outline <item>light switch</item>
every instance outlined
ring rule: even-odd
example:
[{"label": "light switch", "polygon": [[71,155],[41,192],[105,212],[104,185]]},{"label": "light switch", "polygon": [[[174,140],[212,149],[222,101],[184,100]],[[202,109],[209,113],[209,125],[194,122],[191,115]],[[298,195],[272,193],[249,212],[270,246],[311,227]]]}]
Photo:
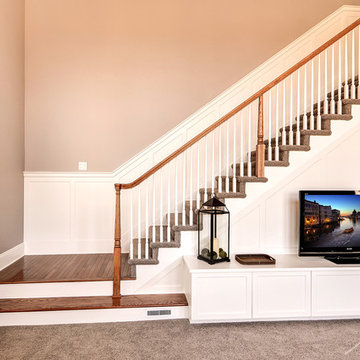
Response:
[{"label": "light switch", "polygon": [[87,162],[83,162],[82,161],[78,162],[78,170],[82,171],[86,171],[87,169]]}]

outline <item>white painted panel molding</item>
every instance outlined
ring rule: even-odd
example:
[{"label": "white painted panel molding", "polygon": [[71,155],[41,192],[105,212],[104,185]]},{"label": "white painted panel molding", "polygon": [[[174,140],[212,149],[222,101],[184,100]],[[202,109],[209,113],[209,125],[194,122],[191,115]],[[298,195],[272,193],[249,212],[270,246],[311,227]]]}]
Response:
[{"label": "white painted panel molding", "polygon": [[360,271],[348,270],[344,268],[338,268],[337,271],[314,271],[312,275],[312,296],[313,316],[333,316],[360,315]]},{"label": "white painted panel molding", "polygon": [[310,271],[298,272],[276,272],[258,272],[253,274],[253,318],[283,318],[306,317],[311,316],[310,289],[310,283],[311,275]]}]

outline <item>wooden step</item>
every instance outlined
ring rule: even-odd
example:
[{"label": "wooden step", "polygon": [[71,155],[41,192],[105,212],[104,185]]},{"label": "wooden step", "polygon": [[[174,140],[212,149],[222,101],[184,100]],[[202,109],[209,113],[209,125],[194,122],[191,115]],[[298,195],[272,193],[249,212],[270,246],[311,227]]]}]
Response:
[{"label": "wooden step", "polygon": [[181,293],[177,294],[161,294],[139,295],[129,295],[123,296],[119,299],[114,299],[110,296],[71,297],[32,298],[0,299],[0,313],[11,312],[49,311],[70,310],[108,309],[127,308],[167,307],[182,306],[188,306],[185,295]]},{"label": "wooden step", "polygon": [[[0,271],[0,284],[40,283],[55,282],[107,281],[112,281],[113,275],[113,254],[73,254],[51,255],[26,255],[4,269]],[[122,253],[121,262],[121,280],[136,280],[135,271],[128,263],[129,254]]]}]

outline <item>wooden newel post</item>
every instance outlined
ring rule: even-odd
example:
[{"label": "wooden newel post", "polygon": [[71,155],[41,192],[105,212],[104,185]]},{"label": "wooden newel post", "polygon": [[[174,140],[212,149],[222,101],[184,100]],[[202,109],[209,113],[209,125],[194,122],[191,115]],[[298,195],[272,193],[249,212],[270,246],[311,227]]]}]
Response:
[{"label": "wooden newel post", "polygon": [[121,228],[120,205],[120,198],[121,184],[115,184],[116,194],[116,202],[115,225],[114,248],[114,261],[113,266],[114,264],[113,283],[113,298],[121,298],[120,290],[121,270]]},{"label": "wooden newel post", "polygon": [[262,94],[259,98],[258,117],[258,128],[257,135],[256,158],[256,176],[259,177],[264,177],[265,175],[265,153],[264,134],[263,111],[263,96]]}]

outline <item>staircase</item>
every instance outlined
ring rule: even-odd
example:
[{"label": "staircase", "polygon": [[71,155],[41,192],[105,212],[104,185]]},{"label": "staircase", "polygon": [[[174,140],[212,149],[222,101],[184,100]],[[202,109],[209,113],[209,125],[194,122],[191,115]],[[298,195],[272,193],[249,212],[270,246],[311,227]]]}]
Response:
[{"label": "staircase", "polygon": [[[267,182],[265,167],[289,167],[290,152],[311,151],[311,136],[331,136],[331,121],[348,121],[352,119],[351,106],[360,104],[358,73],[360,69],[360,60],[359,49],[354,46],[360,43],[359,31],[355,32],[360,22],[359,19],[245,101],[133,182],[128,184],[116,184],[116,215],[114,263],[119,263],[122,237],[120,226],[122,222],[120,200],[120,194],[129,190],[130,196],[125,208],[130,209],[130,224],[126,225],[125,240],[129,242],[129,263],[132,267],[132,274],[136,274],[135,265],[155,265],[159,263],[159,249],[180,247],[181,231],[197,231],[198,225],[197,212],[202,203],[214,195],[222,200],[229,198],[246,198],[246,183],[262,183]],[[120,297],[120,274],[116,274],[117,269],[114,274],[114,298]]]},{"label": "staircase", "polygon": [[[160,248],[180,248],[182,232],[194,232],[198,230],[198,210],[202,203],[214,195],[224,201],[238,198],[239,202],[246,197],[247,184],[261,188],[268,181],[269,167],[285,168],[290,165],[290,152],[307,152],[311,150],[311,136],[331,136],[332,122],[351,121],[352,105],[360,105],[359,77],[360,67],[359,43],[359,19],[217,121],[131,183],[125,184],[116,184],[115,240],[113,257],[108,254],[88,255],[66,255],[26,256],[0,272],[0,320],[10,324],[27,324],[26,319],[6,317],[11,313],[29,313],[30,324],[34,312],[42,312],[40,324],[72,322],[75,310],[105,310],[101,312],[92,312],[92,321],[144,320],[149,316],[144,309],[165,307],[173,312],[170,318],[186,317],[187,298],[181,293],[156,294],[145,295],[141,283],[133,292],[130,285],[125,293],[132,295],[121,296],[120,284],[134,283],[138,265],[158,265]],[[76,312],[76,322],[89,322],[86,312]],[[66,311],[56,317],[53,310],[72,310],[71,314]],[[48,318],[51,311],[53,318]]]}]

